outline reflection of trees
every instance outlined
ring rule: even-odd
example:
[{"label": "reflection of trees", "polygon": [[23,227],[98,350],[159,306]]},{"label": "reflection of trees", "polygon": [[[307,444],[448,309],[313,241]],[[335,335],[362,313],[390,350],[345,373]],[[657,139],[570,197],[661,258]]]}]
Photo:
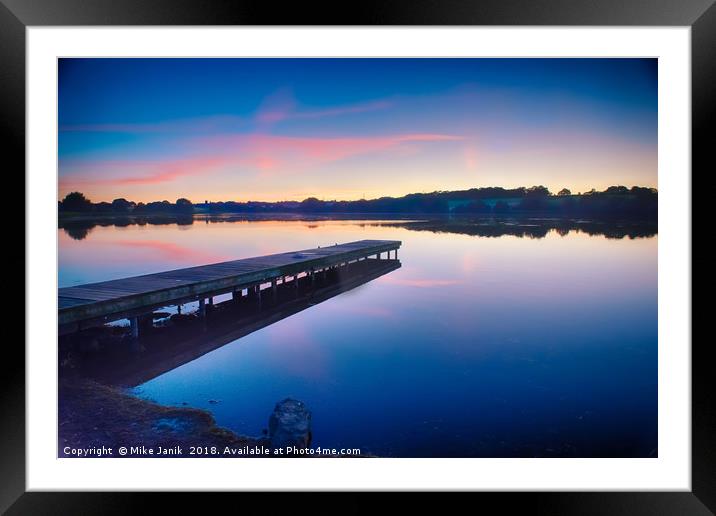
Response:
[{"label": "reflection of trees", "polygon": [[[459,217],[444,217],[423,221],[397,220],[388,222],[365,220],[359,224],[366,226],[374,225],[399,227],[415,231],[430,231],[436,233],[456,233],[476,236],[493,237],[509,235],[527,238],[543,238],[553,231],[564,237],[572,232],[604,236],[611,239],[652,237],[658,233],[658,227],[656,222],[602,220],[596,219],[542,218],[529,218],[481,216],[467,213]],[[60,225],[71,238],[78,240],[86,238],[91,229],[96,226],[163,225],[189,226],[195,222],[195,217],[180,215],[162,215],[160,216],[130,216],[64,221],[60,221]],[[205,216],[196,220],[207,223],[272,220],[337,220],[341,217],[298,217],[292,213],[285,216],[275,215],[265,217],[235,216]]]},{"label": "reflection of trees", "polygon": [[553,231],[560,235],[565,236],[572,232],[579,233],[585,233],[591,236],[604,236],[611,239],[632,238],[646,238],[655,236],[658,232],[657,224],[653,222],[579,220],[569,219],[502,219],[490,218],[457,219],[453,218],[422,221],[400,222],[380,222],[375,225],[399,227],[415,231],[428,231],[436,233],[453,233],[486,237],[498,237],[507,235],[530,238],[542,238]]},{"label": "reflection of trees", "polygon": [[64,227],[63,229],[68,236],[75,240],[82,240],[87,237],[87,236],[91,230],[91,227]]},{"label": "reflection of trees", "polygon": [[194,220],[192,215],[159,215],[155,216],[115,216],[105,217],[85,218],[78,220],[60,220],[58,227],[62,229],[72,238],[77,240],[81,240],[87,237],[92,228],[96,226],[105,227],[111,226],[120,227],[126,227],[132,225],[171,225],[188,226],[193,224]]}]

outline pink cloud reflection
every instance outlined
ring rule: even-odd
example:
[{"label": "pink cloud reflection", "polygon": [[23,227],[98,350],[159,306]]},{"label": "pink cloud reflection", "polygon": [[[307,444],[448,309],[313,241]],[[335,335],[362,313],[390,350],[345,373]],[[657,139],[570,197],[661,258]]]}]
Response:
[{"label": "pink cloud reflection", "polygon": [[206,264],[219,262],[228,259],[220,254],[209,253],[183,246],[170,242],[155,240],[118,240],[111,243],[113,245],[148,250],[163,259],[168,259],[175,262],[197,264]]},{"label": "pink cloud reflection", "polygon": [[292,319],[271,326],[265,330],[263,346],[274,367],[278,367],[284,372],[299,377],[315,380],[323,379],[330,369],[326,354],[317,340],[309,331],[305,324],[298,320]]},{"label": "pink cloud reflection", "polygon": [[420,288],[431,288],[443,286],[447,286],[459,284],[460,282],[456,280],[438,279],[403,278],[391,276],[384,276],[375,280],[377,281],[396,285]]},{"label": "pink cloud reflection", "polygon": [[359,305],[333,304],[326,306],[326,309],[357,315],[363,315],[371,317],[376,317],[386,319],[393,319],[397,316],[394,312],[385,308],[372,306]]}]

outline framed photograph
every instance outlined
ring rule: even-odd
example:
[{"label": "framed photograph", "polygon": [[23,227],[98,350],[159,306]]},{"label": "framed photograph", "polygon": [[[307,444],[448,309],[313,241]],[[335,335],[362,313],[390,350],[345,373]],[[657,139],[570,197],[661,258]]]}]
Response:
[{"label": "framed photograph", "polygon": [[510,508],[553,514],[709,514],[716,509],[712,383],[703,350],[691,338],[691,170],[712,161],[705,126],[715,113],[711,96],[716,75],[716,8],[709,2],[570,2],[451,3],[360,7],[351,20],[324,13],[259,12],[250,4],[162,3],[1,0],[2,107],[12,164],[8,173],[24,191],[24,226],[13,222],[13,248],[8,278],[25,277],[25,348],[6,346],[1,506],[9,514],[130,512],[147,502],[136,493],[79,495],[115,491],[470,491]]}]

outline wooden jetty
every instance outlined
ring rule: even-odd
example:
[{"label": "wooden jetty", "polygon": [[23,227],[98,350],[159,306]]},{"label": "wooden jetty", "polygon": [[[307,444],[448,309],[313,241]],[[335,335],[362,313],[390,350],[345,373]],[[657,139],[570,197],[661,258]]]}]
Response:
[{"label": "wooden jetty", "polygon": [[267,291],[275,301],[278,286],[294,285],[297,289],[307,282],[309,286],[315,283],[316,274],[326,274],[328,270],[340,269],[358,261],[368,259],[380,260],[383,254],[388,258],[393,251],[395,260],[402,242],[390,240],[362,240],[342,244],[211,264],[83,285],[62,288],[58,289],[58,328],[61,335],[122,319],[129,319],[133,336],[138,337],[142,324],[151,324],[153,311],[163,307],[198,301],[200,314],[204,316],[207,303],[211,304],[214,296],[230,293],[238,300],[243,297],[255,297],[260,304]]}]

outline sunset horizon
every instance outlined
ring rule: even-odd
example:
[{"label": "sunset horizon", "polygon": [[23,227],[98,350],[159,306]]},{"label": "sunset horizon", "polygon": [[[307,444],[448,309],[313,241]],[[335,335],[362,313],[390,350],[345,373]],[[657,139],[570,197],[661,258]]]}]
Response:
[{"label": "sunset horizon", "polygon": [[[181,195],[176,198],[162,198],[139,200],[125,196],[99,199],[87,198],[94,203],[110,203],[115,200],[124,199],[130,202],[144,203],[155,202],[166,202],[174,203],[180,199],[186,199],[196,205],[207,203],[224,203],[228,202],[243,203],[269,203],[273,204],[301,202],[308,199],[317,199],[324,202],[343,202],[372,201],[384,198],[400,198],[412,195],[428,195],[442,193],[486,189],[501,189],[506,191],[524,188],[538,187],[546,185],[535,184],[527,186],[523,185],[512,187],[506,187],[502,185],[493,185],[477,186],[466,188],[444,188],[439,190],[416,192],[407,192],[395,195],[384,195],[373,197],[367,195],[355,198],[321,197],[310,194],[297,198],[281,198],[274,199],[254,198],[236,199],[232,198],[202,199],[193,199],[188,195]],[[658,191],[656,187],[635,184],[631,185],[607,185],[603,189],[595,188],[588,188],[583,191],[576,191],[566,188],[570,192],[569,195],[587,195],[592,192],[602,192],[611,187],[646,188]],[[561,189],[553,190],[548,188],[551,195],[558,195]],[[75,193],[85,194],[78,190],[71,190],[66,194]]]},{"label": "sunset horizon", "polygon": [[657,188],[657,116],[655,60],[627,59],[220,59],[61,59],[59,67],[59,200],[74,190],[97,202],[123,198],[138,202],[186,198],[195,203],[227,201],[299,201],[309,197],[342,201],[497,186],[512,188],[542,185],[554,193],[565,187],[575,193],[617,185]]}]

